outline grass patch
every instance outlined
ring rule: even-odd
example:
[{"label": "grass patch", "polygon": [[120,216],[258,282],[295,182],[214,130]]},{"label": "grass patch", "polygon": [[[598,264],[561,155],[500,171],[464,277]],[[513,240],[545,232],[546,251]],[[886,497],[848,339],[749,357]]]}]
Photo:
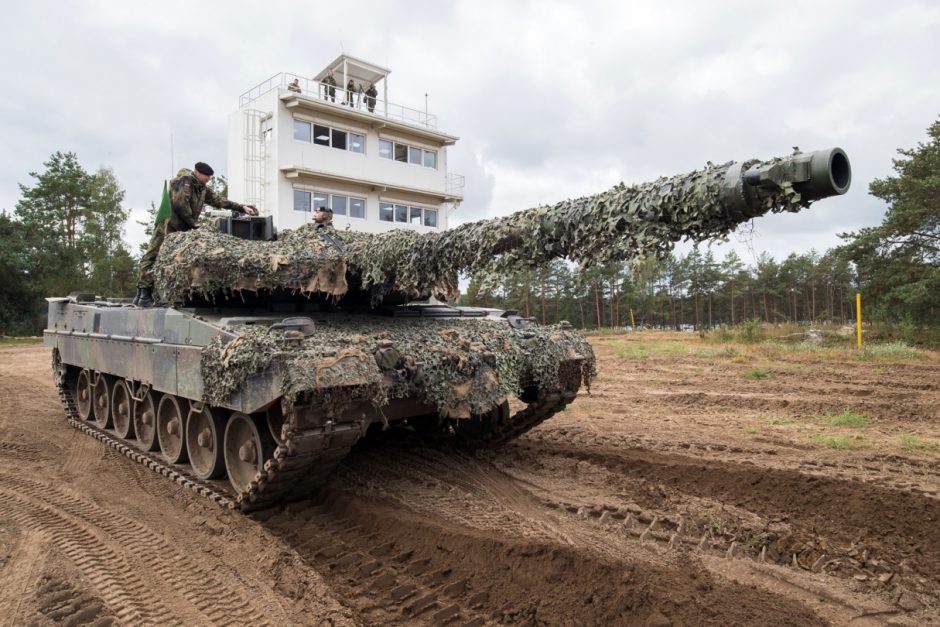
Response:
[{"label": "grass patch", "polygon": [[752,427],[748,426],[750,427],[746,427],[742,430],[746,433],[751,434],[758,434],[758,430],[754,427]]},{"label": "grass patch", "polygon": [[754,369],[749,371],[744,375],[746,379],[751,380],[755,380],[764,379],[770,376],[767,370],[760,369]]},{"label": "grass patch", "polygon": [[859,427],[863,427],[868,426],[869,420],[867,416],[861,413],[853,412],[846,410],[838,415],[831,415],[821,418],[825,423],[832,426]]},{"label": "grass patch", "polygon": [[713,348],[700,348],[694,349],[691,353],[693,356],[707,358],[715,357],[720,358],[725,358],[734,360],[742,357],[746,358],[746,354],[736,347],[727,346],[729,347]]},{"label": "grass patch", "polygon": [[40,344],[43,342],[43,338],[39,337],[0,337],[0,346],[11,345],[23,345]]},{"label": "grass patch", "polygon": [[938,443],[913,434],[904,434],[899,436],[898,441],[901,446],[908,449],[920,452],[930,452],[938,449]]},{"label": "grass patch", "polygon": [[863,436],[858,434],[849,434],[837,436],[832,436],[820,434],[813,434],[808,438],[810,442],[832,448],[842,450],[853,450],[870,446]]},{"label": "grass patch", "polygon": [[613,349],[614,353],[618,358],[630,360],[642,360],[652,356],[683,354],[689,354],[689,347],[682,343],[663,341],[655,341],[651,342],[619,342],[613,345]]},{"label": "grass patch", "polygon": [[884,344],[865,345],[862,350],[855,353],[854,358],[860,361],[923,361],[929,358],[927,352],[909,345],[902,342],[897,341]]}]

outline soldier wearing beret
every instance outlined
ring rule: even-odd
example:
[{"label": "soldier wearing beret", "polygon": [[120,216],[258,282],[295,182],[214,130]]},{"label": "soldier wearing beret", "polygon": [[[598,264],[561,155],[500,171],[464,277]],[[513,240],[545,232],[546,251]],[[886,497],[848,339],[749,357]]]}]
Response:
[{"label": "soldier wearing beret", "polygon": [[166,235],[176,232],[195,229],[204,205],[235,211],[242,214],[257,215],[257,209],[251,205],[244,205],[231,201],[218,198],[208,185],[215,172],[207,163],[197,162],[192,170],[183,167],[170,182],[169,187],[172,214],[155,225],[149,246],[141,259],[139,272],[138,291],[133,304],[148,308],[154,304],[152,290],[154,283],[153,266]]}]

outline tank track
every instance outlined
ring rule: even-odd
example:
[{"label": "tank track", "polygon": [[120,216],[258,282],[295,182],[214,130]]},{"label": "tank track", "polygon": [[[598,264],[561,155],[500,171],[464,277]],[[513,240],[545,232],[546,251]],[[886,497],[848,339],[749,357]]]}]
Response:
[{"label": "tank track", "polygon": [[510,420],[497,422],[488,431],[477,437],[462,436],[459,442],[459,446],[473,450],[495,447],[501,445],[522,435],[540,424],[560,411],[576,397],[577,391],[564,390],[541,394],[538,400],[512,415]]},{"label": "tank track", "polygon": [[287,430],[284,442],[276,448],[273,456],[265,462],[263,471],[259,473],[244,493],[235,495],[228,491],[192,476],[179,466],[168,463],[157,455],[142,451],[92,424],[81,420],[74,394],[62,380],[57,385],[60,399],[70,426],[104,443],[134,461],[223,507],[248,512],[269,507],[281,501],[303,498],[322,484],[325,478],[346,455],[363,433],[362,423],[357,421],[339,424],[329,422],[321,428],[308,430]]},{"label": "tank track", "polygon": [[[158,455],[142,451],[92,424],[81,420],[74,395],[63,379],[56,384],[68,425],[104,443],[130,459],[225,508],[249,512],[266,508],[281,502],[305,498],[324,483],[325,479],[363,435],[364,425],[359,421],[336,424],[330,421],[318,429],[299,430],[290,427],[295,423],[293,411],[285,420],[284,439],[245,492],[237,495],[190,475],[180,466],[168,463]],[[560,411],[576,397],[576,388],[541,393],[538,399],[513,415],[511,419],[499,421],[478,437],[462,439],[461,445],[473,449],[498,446],[525,433]]]}]

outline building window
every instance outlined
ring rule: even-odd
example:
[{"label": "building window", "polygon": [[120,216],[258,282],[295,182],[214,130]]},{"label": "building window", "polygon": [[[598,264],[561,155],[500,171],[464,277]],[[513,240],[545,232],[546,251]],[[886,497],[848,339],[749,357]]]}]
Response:
[{"label": "building window", "polygon": [[311,212],[311,192],[294,189],[293,192],[293,197],[294,203],[293,207],[294,211],[307,212],[307,213]]},{"label": "building window", "polygon": [[358,198],[341,195],[333,195],[322,192],[294,189],[294,210],[308,213],[314,212],[320,207],[330,207],[336,216],[348,216],[352,218],[365,219],[365,206],[366,202],[364,198]]},{"label": "building window", "polygon": [[388,222],[405,223],[417,226],[438,227],[438,210],[434,209],[402,205],[384,202],[379,204],[379,217],[380,221]]},{"label": "building window", "polygon": [[393,159],[400,162],[415,164],[434,169],[437,169],[437,152],[423,149],[388,140],[379,139],[379,154],[380,158]]},{"label": "building window", "polygon": [[329,127],[318,125],[313,125],[314,139],[314,143],[319,145],[328,146],[330,145],[330,131]]},{"label": "building window", "polygon": [[353,152],[364,153],[365,145],[365,137],[362,135],[353,133],[349,133],[349,150]]},{"label": "building window", "polygon": [[408,154],[408,146],[403,144],[396,143],[394,147],[394,157],[396,161],[403,162],[407,162]]},{"label": "building window", "polygon": [[[365,135],[354,133],[302,120],[293,120],[294,138],[296,140],[323,146],[328,146],[339,149],[363,154],[365,150]],[[388,141],[389,146],[393,145]]]},{"label": "building window", "polygon": [[295,119],[293,122],[293,136],[295,140],[310,142],[311,140],[311,123],[304,121]]},{"label": "building window", "polygon": [[346,196],[336,195],[332,195],[331,207],[332,207],[334,215],[347,215],[347,204],[348,200]]},{"label": "building window", "polygon": [[336,129],[332,129],[332,147],[345,150],[347,147],[347,132]]},{"label": "building window", "polygon": [[365,219],[365,200],[358,198],[349,198],[349,217],[354,218]]}]

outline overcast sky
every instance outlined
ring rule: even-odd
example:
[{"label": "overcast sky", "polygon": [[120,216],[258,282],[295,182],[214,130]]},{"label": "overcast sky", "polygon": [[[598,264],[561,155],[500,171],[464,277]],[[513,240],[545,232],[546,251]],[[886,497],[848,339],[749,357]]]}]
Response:
[{"label": "overcast sky", "polygon": [[[140,217],[171,174],[170,135],[175,169],[202,160],[227,173],[227,120],[241,93],[280,71],[312,76],[342,51],[390,68],[389,101],[421,109],[427,92],[429,112],[438,116],[440,130],[461,137],[449,151],[450,171],[466,175],[465,201],[454,218],[478,219],[606,189],[617,182],[637,183],[719,162],[786,155],[796,146],[806,151],[836,145],[846,149],[853,164],[853,185],[847,196],[822,202],[805,212],[761,219],[731,243],[749,264],[764,249],[779,258],[814,247],[821,251],[840,243],[835,234],[880,223],[886,205],[867,194],[870,180],[889,175],[897,147],[914,147],[940,112],[940,3],[934,1],[776,2],[485,1],[321,2],[138,2],[6,0],[0,25],[0,209],[13,210],[22,183],[56,150],[75,152],[87,170],[110,166],[126,191],[126,206]],[[130,222],[126,234],[135,250],[143,229]]]}]

